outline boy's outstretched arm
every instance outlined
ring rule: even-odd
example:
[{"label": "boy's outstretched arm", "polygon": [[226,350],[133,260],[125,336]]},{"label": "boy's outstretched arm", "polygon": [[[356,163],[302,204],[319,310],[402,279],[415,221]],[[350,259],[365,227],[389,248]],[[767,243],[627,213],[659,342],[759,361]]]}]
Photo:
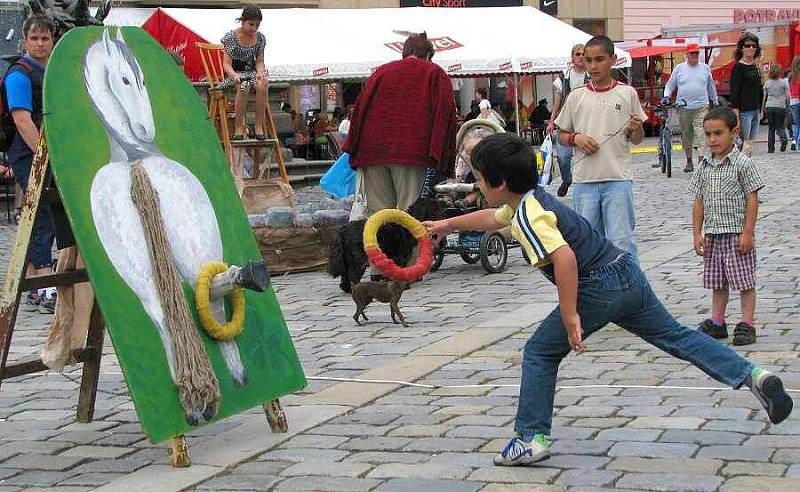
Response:
[{"label": "boy's outstretched arm", "polygon": [[580,317],[577,312],[578,278],[578,271],[576,258],[574,252],[569,246],[565,245],[557,249],[550,256],[554,269],[562,320],[568,335],[569,342],[572,349],[581,353],[587,349],[583,341],[583,334]]},{"label": "boy's outstretched arm", "polygon": [[496,230],[506,226],[495,218],[496,209],[483,209],[468,214],[437,221],[424,221],[423,224],[425,226],[435,242],[453,232],[461,230]]},{"label": "boy's outstretched arm", "polygon": [[741,254],[747,253],[753,250],[754,246],[754,234],[756,219],[758,211],[758,191],[747,193],[746,198],[745,221],[743,231],[739,239],[739,249]]},{"label": "boy's outstretched arm", "polygon": [[696,195],[694,201],[692,214],[693,242],[695,251],[698,256],[704,256],[704,238],[702,232],[704,206],[702,196]]}]

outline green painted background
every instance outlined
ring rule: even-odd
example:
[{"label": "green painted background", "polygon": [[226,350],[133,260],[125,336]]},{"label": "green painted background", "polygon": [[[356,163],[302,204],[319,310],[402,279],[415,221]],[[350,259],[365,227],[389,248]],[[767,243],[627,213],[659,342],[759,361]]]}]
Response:
[{"label": "green painted background", "polygon": [[[53,171],[73,229],[140,420],[149,439],[156,443],[197,428],[188,425],[178,399],[178,392],[170,376],[163,347],[154,325],[143,309],[138,299],[119,276],[107,257],[96,233],[90,206],[90,187],[95,173],[110,160],[110,147],[104,125],[91,107],[81,74],[86,50],[92,42],[101,38],[103,27],[73,29],[59,41],[48,64],[44,85],[45,128]],[[143,71],[154,115],[157,146],[163,154],[187,167],[205,187],[216,213],[224,250],[224,260],[229,264],[240,264],[261,256],[206,109],[196,93],[172,58],[141,28],[123,28],[123,36],[135,54]],[[303,388],[306,381],[272,288],[266,293],[246,292],[246,318],[244,332],[236,339],[249,382],[243,388],[235,388],[216,343],[199,328],[219,381],[222,396],[217,421]],[[194,305],[191,291],[187,289],[187,300]],[[109,33],[114,37],[116,28]]]}]

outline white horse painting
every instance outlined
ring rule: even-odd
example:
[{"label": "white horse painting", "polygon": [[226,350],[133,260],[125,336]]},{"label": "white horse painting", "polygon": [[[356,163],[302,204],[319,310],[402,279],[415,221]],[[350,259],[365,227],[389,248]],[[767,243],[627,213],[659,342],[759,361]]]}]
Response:
[{"label": "white horse painting", "polygon": [[[185,166],[162,155],[155,143],[155,125],[143,73],[137,60],[118,29],[115,40],[105,30],[101,39],[90,45],[84,59],[83,76],[90,101],[107,130],[111,151],[111,161],[99,170],[92,181],[90,198],[92,215],[99,238],[110,261],[120,276],[139,299],[158,330],[172,377],[175,382],[175,359],[172,340],[164,319],[164,315],[152,272],[141,219],[131,197],[131,166],[140,159],[158,197],[160,210],[176,266],[183,280],[194,287],[201,267],[208,262],[223,260],[223,249],[215,211],[202,184]],[[235,385],[246,385],[247,378],[235,340],[218,342],[227,367]],[[187,409],[187,421],[196,424],[207,420],[216,413],[209,404],[201,408]],[[212,300],[212,308],[218,320],[225,323],[223,299]]]}]

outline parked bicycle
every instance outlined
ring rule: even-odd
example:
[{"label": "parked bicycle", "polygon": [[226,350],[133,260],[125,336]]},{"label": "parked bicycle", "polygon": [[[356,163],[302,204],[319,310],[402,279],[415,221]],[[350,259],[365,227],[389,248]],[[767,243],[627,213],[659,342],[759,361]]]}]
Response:
[{"label": "parked bicycle", "polygon": [[666,173],[668,178],[672,176],[672,158],[673,132],[668,123],[670,109],[678,109],[687,106],[685,100],[680,103],[670,104],[659,104],[654,109],[655,114],[659,117],[661,121],[658,134],[659,135],[658,146],[658,156],[660,168],[662,173]]}]

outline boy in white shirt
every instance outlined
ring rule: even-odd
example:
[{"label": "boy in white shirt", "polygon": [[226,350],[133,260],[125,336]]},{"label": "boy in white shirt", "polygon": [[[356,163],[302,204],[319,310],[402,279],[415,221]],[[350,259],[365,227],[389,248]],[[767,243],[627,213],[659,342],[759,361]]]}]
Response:
[{"label": "boy in white shirt", "polygon": [[630,152],[630,143],[639,144],[644,138],[642,122],[647,118],[642,108],[636,91],[631,87],[616,81],[611,77],[611,69],[616,61],[613,42],[605,36],[596,36],[587,42],[584,49],[585,66],[592,79],[584,86],[573,90],[554,124],[561,130],[559,138],[561,144],[576,147],[573,163],[574,209],[615,245],[636,257],[638,253],[634,236],[635,216],[632,181],[633,177]]}]

